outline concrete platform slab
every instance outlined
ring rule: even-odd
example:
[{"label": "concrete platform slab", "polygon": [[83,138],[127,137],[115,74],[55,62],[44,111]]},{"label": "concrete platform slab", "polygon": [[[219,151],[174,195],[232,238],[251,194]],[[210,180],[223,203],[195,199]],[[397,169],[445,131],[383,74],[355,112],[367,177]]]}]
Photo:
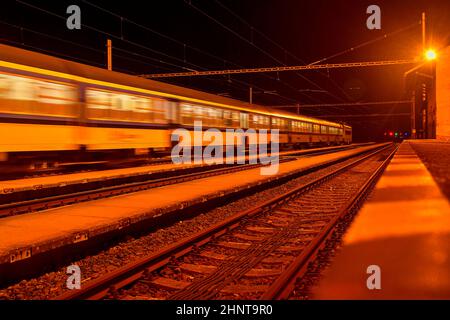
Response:
[{"label": "concrete platform slab", "polygon": [[[133,175],[138,175],[149,174],[173,170],[177,170],[190,168],[194,166],[203,166],[200,164],[182,164],[164,163],[138,167],[104,170],[99,170],[67,174],[53,175],[38,177],[10,180],[2,180],[0,175],[0,195],[3,193],[9,193],[26,190],[41,189],[45,188],[62,186],[74,184],[80,184],[95,181],[118,178]],[[342,148],[346,146],[332,146],[334,147],[319,148],[281,152],[279,156],[287,156],[295,154],[299,154],[299,155],[322,151],[327,151]],[[353,144],[354,147],[362,146],[368,144]]]},{"label": "concrete platform slab", "polygon": [[[369,200],[359,212],[350,228],[344,237],[342,248],[318,285],[313,291],[312,299],[450,299],[450,208],[448,200],[442,193],[432,176],[413,149],[410,142],[404,141],[378,183]],[[367,268],[372,265],[380,266],[381,289],[368,290],[367,281],[372,274],[367,272]]]},{"label": "concrete platform slab", "polygon": [[125,219],[136,221],[153,216],[160,215],[165,209],[178,206],[182,203],[200,202],[206,197],[215,197],[232,192],[236,189],[248,187],[269,179],[275,179],[295,171],[303,170],[314,165],[327,163],[348,156],[353,155],[376,148],[376,144],[359,148],[305,158],[298,159],[294,161],[280,163],[279,172],[274,176],[262,176],[258,168],[180,183],[151,189],[140,192],[66,206],[39,212],[7,217],[0,219],[0,263],[7,261],[10,254],[22,248],[30,249],[34,252],[63,245],[62,238],[69,239],[65,243],[71,243],[71,239],[77,239],[81,232],[86,238],[118,227],[121,221]]}]

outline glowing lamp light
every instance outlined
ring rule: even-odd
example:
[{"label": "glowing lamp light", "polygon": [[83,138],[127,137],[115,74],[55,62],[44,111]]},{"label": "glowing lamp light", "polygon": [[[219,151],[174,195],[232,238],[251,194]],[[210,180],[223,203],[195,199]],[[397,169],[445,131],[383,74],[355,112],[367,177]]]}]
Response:
[{"label": "glowing lamp light", "polygon": [[435,60],[437,56],[436,51],[432,50],[434,49],[430,49],[426,51],[425,55],[426,59],[430,61]]}]

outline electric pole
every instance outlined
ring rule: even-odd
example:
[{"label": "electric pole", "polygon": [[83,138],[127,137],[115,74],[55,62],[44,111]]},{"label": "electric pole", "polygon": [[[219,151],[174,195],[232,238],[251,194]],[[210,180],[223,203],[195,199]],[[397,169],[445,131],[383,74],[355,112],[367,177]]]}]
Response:
[{"label": "electric pole", "polygon": [[112,71],[112,42],[109,38],[107,41],[107,67],[109,71]]}]

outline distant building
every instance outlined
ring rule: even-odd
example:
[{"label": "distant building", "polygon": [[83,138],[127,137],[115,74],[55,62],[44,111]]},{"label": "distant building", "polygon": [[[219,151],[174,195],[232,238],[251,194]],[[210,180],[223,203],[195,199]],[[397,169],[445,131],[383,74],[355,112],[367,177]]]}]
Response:
[{"label": "distant building", "polygon": [[440,52],[436,64],[436,134],[436,138],[443,140],[450,141],[450,45]]},{"label": "distant building", "polygon": [[[405,73],[406,87],[408,94],[411,98],[412,102],[411,109],[411,138],[418,139],[433,139],[437,138],[437,125],[438,121],[437,116],[438,115],[437,111],[440,107],[436,97],[437,90],[436,75],[437,64],[439,63],[439,68],[441,71],[442,67],[440,62],[441,58],[439,54],[438,62],[434,61],[426,62],[417,66]],[[448,63],[447,67],[450,71],[450,59],[446,59]],[[450,75],[450,72],[446,73]]]}]

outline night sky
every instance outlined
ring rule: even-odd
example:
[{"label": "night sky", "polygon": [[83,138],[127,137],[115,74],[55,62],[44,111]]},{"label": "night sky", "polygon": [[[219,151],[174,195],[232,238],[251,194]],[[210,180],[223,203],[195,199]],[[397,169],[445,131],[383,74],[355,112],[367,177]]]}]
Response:
[{"label": "night sky", "polygon": [[[247,67],[259,67],[308,64],[370,41],[370,44],[327,60],[326,63],[411,59],[421,55],[421,28],[419,24],[421,12],[426,11],[428,18],[428,33],[432,47],[440,48],[449,44],[450,28],[450,0],[407,1],[401,0],[378,1],[344,0],[234,0],[96,1],[64,1],[2,0],[0,14],[0,42],[105,68],[105,46],[107,37],[113,40],[113,70],[133,74],[162,73],[195,70],[210,70]],[[348,69],[205,77],[171,78],[164,81],[248,101],[248,86],[254,87],[254,102],[272,106],[351,102],[364,102],[402,100],[406,98],[403,74],[411,65],[357,69]],[[362,139],[376,139],[387,130],[409,130],[409,117],[354,117],[355,115],[408,112],[409,105],[383,105],[381,106],[303,108],[302,113],[318,116],[329,116],[336,114],[354,116],[338,119],[354,126],[355,135]],[[66,26],[66,8],[73,3],[81,7],[82,30],[68,30]],[[381,9],[381,30],[367,30],[366,25],[366,7],[376,3]],[[385,34],[390,35],[385,39],[374,42]]]}]

